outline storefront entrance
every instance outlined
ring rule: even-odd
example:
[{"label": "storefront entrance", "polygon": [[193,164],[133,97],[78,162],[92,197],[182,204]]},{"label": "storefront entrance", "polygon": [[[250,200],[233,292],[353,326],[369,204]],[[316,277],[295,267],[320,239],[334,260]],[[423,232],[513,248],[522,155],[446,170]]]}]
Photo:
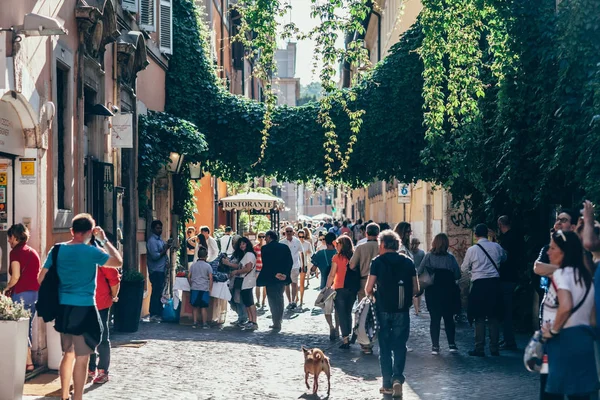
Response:
[{"label": "storefront entrance", "polygon": [[10,248],[7,241],[7,231],[13,222],[14,214],[14,182],[13,178],[14,174],[14,159],[0,155],[0,282],[6,281],[6,275],[8,271]]}]

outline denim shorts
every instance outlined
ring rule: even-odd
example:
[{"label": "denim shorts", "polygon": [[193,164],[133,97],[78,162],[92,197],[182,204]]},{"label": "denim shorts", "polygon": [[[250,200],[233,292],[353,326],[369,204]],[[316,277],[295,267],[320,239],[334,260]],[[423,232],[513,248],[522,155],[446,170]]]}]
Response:
[{"label": "denim shorts", "polygon": [[36,312],[35,305],[38,299],[38,291],[25,291],[12,295],[12,300],[15,302],[22,302],[27,310],[31,312],[31,316],[29,320],[29,332],[28,336],[29,342],[29,347],[31,347],[32,339],[32,325]]}]

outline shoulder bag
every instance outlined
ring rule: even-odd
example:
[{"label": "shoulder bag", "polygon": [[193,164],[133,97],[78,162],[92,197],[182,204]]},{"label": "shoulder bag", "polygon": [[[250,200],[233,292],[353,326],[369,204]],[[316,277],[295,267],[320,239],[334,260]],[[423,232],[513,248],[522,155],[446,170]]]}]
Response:
[{"label": "shoulder bag", "polygon": [[36,309],[39,317],[43,318],[44,322],[49,322],[56,319],[59,311],[59,289],[60,281],[57,270],[57,258],[61,245],[57,244],[51,250],[50,255],[52,263],[41,284],[38,294],[38,299],[36,303]]},{"label": "shoulder bag", "polygon": [[[428,266],[424,265],[423,267],[423,271],[418,277],[419,284],[420,290],[423,290],[433,285],[435,281],[435,271],[432,269],[428,268]],[[429,258],[427,258],[427,261],[429,261]]]},{"label": "shoulder bag", "polygon": [[499,269],[496,263],[491,257],[488,253],[484,248],[483,246],[478,243],[475,245],[477,246],[483,251],[487,258],[488,258],[495,268],[498,273],[499,271]]}]

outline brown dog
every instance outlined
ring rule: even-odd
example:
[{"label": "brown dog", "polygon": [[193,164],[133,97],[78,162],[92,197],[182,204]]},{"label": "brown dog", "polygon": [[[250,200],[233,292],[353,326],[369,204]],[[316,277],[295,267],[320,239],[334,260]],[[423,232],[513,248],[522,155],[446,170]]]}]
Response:
[{"label": "brown dog", "polygon": [[308,349],[302,346],[305,362],[304,366],[305,376],[305,381],[307,389],[310,389],[308,378],[309,374],[314,375],[313,390],[313,394],[316,394],[318,390],[318,378],[320,373],[322,372],[326,374],[328,382],[328,389],[327,394],[329,397],[330,391],[330,364],[329,359],[319,348]]}]

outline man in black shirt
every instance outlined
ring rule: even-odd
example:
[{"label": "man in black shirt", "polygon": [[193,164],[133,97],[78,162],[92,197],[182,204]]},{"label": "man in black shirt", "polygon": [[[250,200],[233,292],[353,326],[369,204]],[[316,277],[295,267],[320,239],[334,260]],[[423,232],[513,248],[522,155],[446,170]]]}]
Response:
[{"label": "man in black shirt", "polygon": [[278,242],[277,233],[271,230],[266,232],[265,239],[266,243],[261,249],[261,254],[263,265],[260,273],[257,279],[257,287],[266,287],[267,297],[271,311],[273,324],[271,327],[275,332],[281,331],[281,323],[283,316],[283,292],[286,285],[291,283],[291,272],[293,261],[289,247]]},{"label": "man in black shirt", "polygon": [[375,284],[377,288],[375,294],[377,314],[380,326],[378,337],[380,349],[380,363],[383,379],[381,393],[391,395],[395,398],[402,398],[402,384],[406,381],[403,373],[406,361],[406,344],[409,336],[410,326],[409,308],[412,304],[412,299],[419,291],[414,264],[411,259],[404,255],[398,253],[400,238],[396,233],[390,230],[384,230],[379,236],[379,256],[374,259],[371,264],[370,274],[366,286],[366,292],[368,296],[373,296]]},{"label": "man in black shirt", "polygon": [[501,233],[500,240],[500,244],[507,254],[507,260],[500,265],[500,278],[502,290],[504,314],[503,329],[504,343],[499,347],[503,350],[517,350],[514,332],[513,323],[513,299],[514,291],[518,283],[519,272],[521,269],[523,254],[523,238],[512,228],[510,219],[507,215],[503,215],[497,220],[498,227]]}]

